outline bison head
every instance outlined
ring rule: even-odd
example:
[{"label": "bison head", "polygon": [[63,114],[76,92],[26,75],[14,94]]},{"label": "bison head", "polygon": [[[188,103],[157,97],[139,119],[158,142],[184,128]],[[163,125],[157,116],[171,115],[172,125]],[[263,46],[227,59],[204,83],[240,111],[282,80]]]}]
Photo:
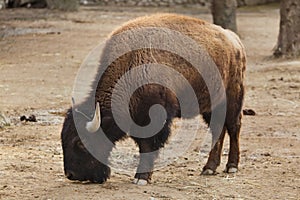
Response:
[{"label": "bison head", "polygon": [[[75,120],[74,119],[72,108],[68,111],[64,122],[63,127],[61,134],[63,154],[64,160],[64,169],[66,177],[71,180],[88,181],[94,182],[101,183],[105,182],[110,175],[110,168],[104,164],[98,161],[86,148],[85,144],[85,140],[90,140],[89,135],[98,134],[89,132],[96,132],[100,125],[100,116],[99,105],[97,104],[93,122],[92,120],[90,123],[84,115],[81,115],[82,118]],[[78,131],[84,131],[87,137],[79,137]],[[108,152],[103,146],[98,148],[103,152]],[[75,127],[75,122],[80,121]]]}]

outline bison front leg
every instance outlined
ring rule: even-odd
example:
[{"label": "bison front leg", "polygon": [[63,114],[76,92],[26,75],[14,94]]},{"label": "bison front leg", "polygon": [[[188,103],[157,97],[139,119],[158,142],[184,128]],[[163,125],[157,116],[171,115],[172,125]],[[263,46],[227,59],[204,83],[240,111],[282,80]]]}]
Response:
[{"label": "bison front leg", "polygon": [[147,150],[146,144],[144,144],[143,147],[140,147],[140,159],[136,174],[135,174],[133,183],[137,184],[138,185],[145,185],[148,183],[150,183],[153,171],[154,166],[154,162],[155,160],[158,156],[158,150],[152,152]]},{"label": "bison front leg", "polygon": [[134,178],[135,178],[133,182],[138,185],[145,185],[148,183],[150,183],[154,167],[154,162],[158,156],[159,152],[159,149],[163,147],[169,137],[170,131],[169,124],[170,126],[170,120],[167,120],[162,130],[154,136],[153,136],[149,138],[133,138],[138,145],[139,146],[140,158],[138,167]]}]

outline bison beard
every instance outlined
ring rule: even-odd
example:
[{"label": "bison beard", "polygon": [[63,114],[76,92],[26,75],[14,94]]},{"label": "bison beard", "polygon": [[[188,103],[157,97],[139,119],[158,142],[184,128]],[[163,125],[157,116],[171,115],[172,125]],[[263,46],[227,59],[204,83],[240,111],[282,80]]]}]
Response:
[{"label": "bison beard", "polygon": [[[244,49],[238,37],[233,33],[201,20],[188,17],[170,14],[159,14],[137,19],[128,23],[115,31],[112,35],[116,35],[125,31],[143,27],[160,27],[178,31],[194,39],[197,43],[205,48],[215,63],[221,75],[226,94],[226,101],[221,99],[216,106],[212,105],[207,87],[203,79],[196,69],[188,62],[179,56],[164,50],[154,49],[141,49],[132,51],[120,57],[112,63],[105,71],[99,82],[94,82],[93,87],[96,88],[95,101],[99,103],[101,116],[101,127],[108,139],[114,144],[125,137],[126,133],[119,128],[113,116],[111,105],[113,89],[120,78],[125,73],[138,66],[148,63],[163,63],[182,74],[188,81],[195,92],[201,113],[206,123],[210,124],[212,112],[215,111],[217,117],[222,117],[219,108],[227,107],[225,120],[224,124],[215,124],[211,126],[213,138],[216,142],[209,155],[208,160],[201,174],[208,175],[215,174],[217,168],[220,164],[222,147],[226,130],[230,138],[230,147],[228,160],[225,171],[232,174],[237,171],[239,160],[239,137],[241,125],[241,111],[244,94],[244,88],[243,83],[246,59]],[[176,95],[169,89],[156,84],[147,84],[136,90],[131,98],[129,108],[131,117],[138,126],[146,126],[150,121],[148,113],[152,105],[159,104],[165,108],[167,117],[162,129],[155,135],[147,138],[131,137],[138,145],[140,153],[147,156],[141,156],[135,179],[135,184],[143,184],[150,182],[155,160],[159,153],[145,154],[146,153],[155,152],[164,146],[170,134],[170,127],[174,118],[179,117],[192,117],[200,113],[195,113],[192,107],[188,116],[181,116],[181,109]],[[102,183],[110,177],[110,168],[93,157],[85,147],[85,139],[88,140],[89,134],[84,138],[79,138],[78,131],[87,132],[86,128],[87,119],[83,115],[80,124],[75,124],[71,108],[65,119],[61,135],[64,158],[65,175],[71,180],[87,181]],[[108,161],[112,147],[98,140],[97,152]],[[107,59],[112,51],[108,46],[101,60]],[[219,127],[223,127],[221,134],[216,133]]]}]

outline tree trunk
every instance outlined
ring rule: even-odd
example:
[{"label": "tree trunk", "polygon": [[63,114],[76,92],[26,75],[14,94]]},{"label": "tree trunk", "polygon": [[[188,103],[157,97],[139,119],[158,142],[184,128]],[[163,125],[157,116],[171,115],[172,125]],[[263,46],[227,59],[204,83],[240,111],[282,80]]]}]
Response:
[{"label": "tree trunk", "polygon": [[274,52],[274,56],[277,57],[295,57],[300,56],[300,1],[298,0],[281,0],[280,9],[280,28],[279,35],[276,48]]},{"label": "tree trunk", "polygon": [[214,24],[220,25],[221,26],[226,29],[229,29],[235,32],[237,32],[236,17],[236,12],[237,4],[236,0],[213,0],[212,3],[212,8],[213,20]]},{"label": "tree trunk", "polygon": [[46,0],[48,8],[52,9],[56,9],[68,11],[74,11],[78,10],[79,2],[78,0]]}]

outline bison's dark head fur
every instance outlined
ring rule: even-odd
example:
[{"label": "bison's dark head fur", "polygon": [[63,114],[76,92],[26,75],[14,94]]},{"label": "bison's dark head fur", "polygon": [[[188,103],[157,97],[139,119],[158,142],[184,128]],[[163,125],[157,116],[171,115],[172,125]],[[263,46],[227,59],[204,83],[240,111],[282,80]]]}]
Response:
[{"label": "bison's dark head fur", "polygon": [[88,181],[99,183],[105,182],[110,175],[110,168],[104,164],[100,162],[89,153],[83,143],[84,138],[80,137],[77,129],[81,129],[81,127],[84,132],[85,125],[88,120],[82,115],[82,120],[77,120],[81,122],[75,126],[75,122],[71,108],[67,113],[67,115],[64,122],[63,127],[61,134],[63,152],[64,160],[64,171],[67,178],[71,180]]}]

